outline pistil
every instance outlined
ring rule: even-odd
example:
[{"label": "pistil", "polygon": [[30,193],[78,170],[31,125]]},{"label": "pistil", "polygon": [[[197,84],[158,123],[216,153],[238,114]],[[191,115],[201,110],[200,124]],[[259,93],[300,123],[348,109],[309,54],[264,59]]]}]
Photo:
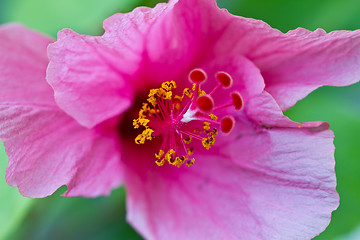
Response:
[{"label": "pistil", "polygon": [[175,95],[174,93],[177,88],[175,81],[163,82],[160,88],[151,89],[148,96],[147,103],[143,103],[143,105],[139,112],[139,117],[133,120],[133,125],[135,129],[142,127],[145,129],[135,139],[135,144],[142,144],[155,138],[162,137],[162,143],[159,151],[155,153],[156,163],[159,167],[167,162],[172,165],[179,167],[185,163],[189,166],[194,164],[195,159],[191,157],[195,150],[195,141],[201,142],[204,148],[208,150],[215,144],[215,139],[218,134],[218,127],[224,135],[229,134],[233,129],[235,125],[235,119],[231,116],[223,116],[219,122],[218,117],[213,113],[218,110],[229,107],[234,107],[234,110],[242,110],[244,104],[240,92],[231,92],[230,102],[217,107],[212,96],[222,88],[226,89],[231,87],[233,82],[232,78],[228,73],[221,71],[216,73],[215,77],[219,84],[208,94],[201,89],[201,85],[205,83],[208,77],[204,70],[198,68],[191,71],[188,76],[190,83],[192,83],[192,87],[183,89],[182,95]]}]

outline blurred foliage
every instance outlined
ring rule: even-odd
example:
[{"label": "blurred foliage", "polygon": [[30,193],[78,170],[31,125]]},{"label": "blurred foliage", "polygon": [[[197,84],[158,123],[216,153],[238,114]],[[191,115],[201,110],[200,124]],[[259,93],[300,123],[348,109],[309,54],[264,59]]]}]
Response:
[{"label": "blurred foliage", "polygon": [[231,13],[242,16],[252,18],[263,20],[273,27],[285,32],[298,27],[303,27],[313,31],[317,28],[322,28],[328,31],[337,30],[335,29],[351,30],[360,28],[360,16],[359,12],[360,8],[360,0],[294,0],[218,0],[218,6],[227,8]]},{"label": "blurred foliage", "polygon": [[[21,239],[134,239],[142,239],[125,221],[125,192],[123,188],[115,190],[110,197],[103,197],[94,199],[76,198],[63,198],[59,196],[65,189],[60,190],[52,196],[44,199],[33,200],[21,197],[17,190],[6,185],[4,178],[6,159],[4,150],[0,148],[0,193],[0,239]],[[360,137],[360,84],[342,88],[324,87],[314,92],[285,113],[294,121],[315,121],[319,120],[328,121],[336,136],[335,143],[336,170],[338,179],[338,189],[341,200],[340,208],[333,213],[332,221],[327,230],[315,239],[319,240],[332,239],[349,232],[360,224],[360,173]],[[80,33],[98,35],[102,33],[102,21],[113,13],[129,11],[138,5],[153,6],[160,1],[152,0],[64,0],[60,1],[50,0],[0,0],[0,23],[16,21],[56,38],[56,32],[63,28],[71,28]],[[262,20],[284,32],[298,27],[302,27],[313,30],[319,27],[329,31],[340,29],[354,30],[360,28],[360,1],[354,0],[218,0],[219,6],[227,8],[231,13]]]},{"label": "blurred foliage", "polygon": [[66,191],[66,187],[64,186],[51,196],[43,199],[37,199],[36,203],[24,220],[21,227],[21,231],[17,231],[10,235],[10,239],[43,240],[51,239],[54,240],[77,240],[81,239],[92,240],[117,239],[122,240],[135,240],[142,239],[131,227],[125,220],[125,192],[124,188],[120,188],[113,191],[109,197],[101,197],[93,199],[87,199],[78,197],[74,198],[64,198],[59,196]]},{"label": "blurred foliage", "polygon": [[32,199],[25,198],[20,195],[17,188],[13,188],[7,185],[5,181],[5,171],[7,163],[7,157],[4,151],[4,147],[2,143],[0,143],[0,227],[0,239],[4,239],[10,233],[18,229],[22,222],[24,217],[29,210],[32,203],[33,203]]},{"label": "blurred foliage", "polygon": [[70,28],[82,34],[96,35],[102,33],[102,22],[111,15],[118,12],[127,12],[137,6],[140,0],[85,0],[30,0],[4,0],[6,11],[2,11],[3,19],[7,22],[19,22],[24,24],[41,32],[46,33],[56,38],[56,33],[63,28]]}]

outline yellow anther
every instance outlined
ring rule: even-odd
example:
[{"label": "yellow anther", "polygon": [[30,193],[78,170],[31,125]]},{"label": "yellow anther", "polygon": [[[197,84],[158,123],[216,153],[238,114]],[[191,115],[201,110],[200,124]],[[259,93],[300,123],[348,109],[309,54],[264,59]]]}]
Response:
[{"label": "yellow anther", "polygon": [[203,146],[208,150],[209,150],[211,146],[209,140],[207,138],[203,138],[202,141]]},{"label": "yellow anther", "polygon": [[180,157],[176,157],[173,163],[170,163],[173,165],[179,167],[183,164],[185,160],[187,160],[183,155],[180,159]]},{"label": "yellow anther", "polygon": [[[198,96],[204,95],[207,93],[205,91],[201,90],[200,85],[198,88]],[[195,93],[196,88],[196,84],[193,84],[192,89]]]},{"label": "yellow anther", "polygon": [[136,129],[140,127],[139,120],[140,119],[133,119],[133,125],[135,129]]},{"label": "yellow anther", "polygon": [[138,144],[144,144],[146,139],[146,137],[141,134],[139,134],[135,139],[135,143]]},{"label": "yellow anther", "polygon": [[150,128],[146,128],[144,131],[135,138],[135,143],[138,144],[144,144],[145,142],[145,140],[152,140],[154,138],[152,134],[153,134],[154,130],[153,130]]},{"label": "yellow anther", "polygon": [[180,96],[176,95],[175,94],[174,99],[180,101],[180,103],[183,99],[183,96]]},{"label": "yellow anther", "polygon": [[154,96],[158,93],[159,89],[150,89],[150,91],[148,95],[149,99],[150,98]]},{"label": "yellow anther", "polygon": [[190,144],[192,140],[192,137],[190,136],[187,138],[183,139],[184,143],[186,144]]},{"label": "yellow anther", "polygon": [[145,118],[146,117],[145,112],[145,111],[141,109],[139,112],[139,118]]},{"label": "yellow anther", "polygon": [[166,95],[167,91],[163,90],[165,89],[160,88],[159,90],[158,88],[157,96],[160,97],[164,97],[162,96]]},{"label": "yellow anther", "polygon": [[210,136],[208,139],[210,144],[213,145],[215,143],[215,139],[214,136]]},{"label": "yellow anther", "polygon": [[217,128],[213,128],[213,132],[210,134],[214,137],[218,135],[218,133]]},{"label": "yellow anther", "polygon": [[189,148],[188,147],[187,152],[190,157],[192,155],[194,150],[192,149],[194,148]]},{"label": "yellow anther", "polygon": [[155,157],[160,160],[164,155],[164,151],[162,150],[160,150],[159,153],[155,153]]},{"label": "yellow anther", "polygon": [[163,98],[169,100],[172,98],[172,92],[170,91],[168,92],[167,92],[163,94]]},{"label": "yellow anther", "polygon": [[141,125],[146,127],[150,120],[149,120],[145,118],[140,118],[138,119],[140,124]]},{"label": "yellow anther", "polygon": [[144,111],[151,109],[150,108],[148,105],[148,103],[143,103],[142,108]]},{"label": "yellow anther", "polygon": [[153,135],[152,135],[154,132],[155,131],[150,128],[148,128],[146,129],[142,132],[142,136],[143,134],[146,138],[146,140],[151,140],[153,139]]},{"label": "yellow anther", "polygon": [[177,87],[175,82],[173,81],[167,82],[169,81],[162,83],[162,86],[161,87],[167,91],[171,91],[171,90],[176,88]]},{"label": "yellow anther", "polygon": [[204,124],[203,129],[206,130],[210,130],[210,123],[208,122],[204,122]]},{"label": "yellow anther", "polygon": [[190,90],[189,88],[185,88],[183,91],[183,97],[185,95],[189,97],[190,98],[191,98],[193,94]]},{"label": "yellow anther", "polygon": [[209,115],[209,116],[212,120],[216,121],[218,118],[216,115],[212,114]]},{"label": "yellow anther", "polygon": [[213,145],[215,143],[215,139],[213,135],[212,135],[207,138],[203,138],[202,141],[203,146],[208,150],[210,149],[211,145]]},{"label": "yellow anther", "polygon": [[150,97],[146,100],[153,105],[151,106],[155,106],[157,103],[157,101],[155,97],[153,96]]},{"label": "yellow anther", "polygon": [[165,155],[164,159],[170,163],[171,165],[172,163],[172,161],[171,161],[174,157],[176,152],[172,149],[170,149]]},{"label": "yellow anther", "polygon": [[165,160],[163,159],[160,161],[155,161],[155,163],[159,166],[163,166],[165,162]]},{"label": "yellow anther", "polygon": [[199,88],[198,96],[206,95],[206,92],[200,89]]},{"label": "yellow anther", "polygon": [[191,166],[194,164],[195,159],[193,158],[189,160],[188,160],[186,164],[186,165],[190,167]]}]

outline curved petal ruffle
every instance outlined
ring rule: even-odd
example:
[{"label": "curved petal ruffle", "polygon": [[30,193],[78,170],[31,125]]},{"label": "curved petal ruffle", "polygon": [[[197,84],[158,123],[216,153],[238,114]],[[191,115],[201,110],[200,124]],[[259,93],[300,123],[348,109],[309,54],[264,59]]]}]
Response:
[{"label": "curved petal ruffle", "polygon": [[1,83],[0,92],[0,104],[26,104],[30,101],[35,104],[45,104],[49,106],[55,106],[52,88],[47,83],[45,79],[45,70],[48,63],[46,52],[47,45],[52,42],[52,39],[28,29],[22,25],[16,24],[8,24],[0,26],[0,79]]},{"label": "curved petal ruffle", "polygon": [[289,239],[310,239],[324,230],[329,223],[332,211],[337,208],[339,199],[336,190],[336,180],[334,170],[334,156],[333,135],[331,131],[313,132],[303,129],[277,129],[273,128],[251,136],[240,136],[232,142],[218,147],[219,153],[215,155],[210,153],[197,158],[195,166],[170,174],[158,173],[148,170],[131,169],[127,171],[125,179],[128,190],[128,221],[148,239]]},{"label": "curved petal ruffle", "polygon": [[[355,83],[360,80],[360,31],[337,31],[326,34],[323,30],[319,29],[314,32],[299,28],[284,34],[261,21],[231,15],[225,10],[219,10],[214,0],[200,0],[196,1],[184,0],[178,2],[170,13],[161,18],[154,26],[149,33],[148,55],[154,59],[163,60],[165,66],[174,65],[177,70],[176,62],[182,60],[184,64],[189,66],[225,55],[230,53],[247,57],[260,69],[265,81],[266,89],[278,103],[282,110],[286,110],[312,91],[321,86],[326,85],[343,86]],[[173,57],[169,59],[165,57],[169,52]]]},{"label": "curved petal ruffle", "polygon": [[18,25],[6,25],[0,28],[0,48],[1,52],[0,61],[0,85],[5,87],[0,88],[0,140],[4,142],[5,148],[9,158],[9,163],[6,174],[7,183],[12,186],[17,186],[22,194],[29,197],[43,197],[51,194],[58,188],[64,184],[68,185],[68,196],[82,195],[87,196],[96,196],[109,193],[111,189],[119,185],[122,181],[122,169],[120,163],[118,144],[115,138],[109,138],[105,137],[95,130],[89,130],[81,126],[74,120],[59,109],[55,103],[51,87],[46,83],[45,76],[47,62],[46,49],[51,40],[46,37]]},{"label": "curved petal ruffle", "polygon": [[120,185],[122,181],[122,171],[119,154],[115,140],[106,138],[78,125],[74,120],[59,110],[30,104],[26,105],[10,106],[0,104],[0,121],[7,123],[0,126],[0,140],[4,141],[5,148],[9,159],[9,163],[6,173],[6,178],[9,185],[18,187],[21,194],[28,197],[44,197],[51,194],[63,185],[68,185],[67,196],[85,196],[90,197],[109,194],[112,189]]},{"label": "curved petal ruffle", "polygon": [[[54,89],[56,101],[60,107],[82,125],[90,128],[103,121],[122,113],[131,105],[136,89],[145,84],[141,82],[136,82],[136,75],[144,59],[144,48],[147,31],[156,19],[171,7],[165,4],[160,4],[155,8],[136,8],[133,12],[125,14],[116,14],[104,21],[105,35],[98,37],[80,35],[68,29],[59,32],[58,41],[50,46],[48,52],[50,62],[47,73],[47,79]],[[145,81],[153,76],[144,76]]]},{"label": "curved petal ruffle", "polygon": [[306,128],[311,131],[320,131],[325,130],[329,128],[329,123],[321,121],[299,123],[291,121],[289,118],[284,115],[280,107],[277,103],[275,99],[268,93],[266,91],[256,96],[252,97],[248,103],[246,110],[246,114],[248,118],[255,122],[258,127],[265,128]]},{"label": "curved petal ruffle", "polygon": [[47,72],[47,80],[54,89],[56,101],[60,108],[79,122],[83,126],[90,128],[124,111],[131,105],[133,94],[132,89],[120,74],[112,62],[108,61],[107,55],[111,55],[108,51],[106,46],[100,44],[97,37],[86,36],[80,35],[70,30],[66,29],[58,33],[58,41],[50,46],[48,50],[50,61]]},{"label": "curved petal ruffle", "polygon": [[325,85],[340,86],[346,86],[360,81],[360,30],[354,31],[336,31],[326,34],[325,30],[319,29],[314,32],[299,28],[277,37],[273,37],[271,41],[267,40],[259,45],[259,50],[250,57],[261,70],[264,77],[267,91],[271,94],[281,107],[283,111],[292,106],[299,100],[303,98],[317,88]]}]

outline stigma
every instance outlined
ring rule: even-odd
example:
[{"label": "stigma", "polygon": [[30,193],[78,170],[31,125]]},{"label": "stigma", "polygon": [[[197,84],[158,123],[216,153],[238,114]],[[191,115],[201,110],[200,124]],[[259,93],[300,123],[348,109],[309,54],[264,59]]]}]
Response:
[{"label": "stigma", "polygon": [[184,164],[190,166],[194,164],[195,158],[192,156],[197,147],[202,147],[208,150],[215,144],[215,140],[220,131],[224,135],[230,134],[235,125],[235,118],[231,115],[222,116],[220,120],[217,114],[218,110],[231,107],[234,112],[242,110],[244,105],[243,99],[240,93],[235,91],[228,95],[228,103],[220,105],[216,105],[212,96],[221,89],[227,89],[232,86],[233,80],[230,74],[221,71],[216,73],[215,77],[218,82],[217,86],[207,94],[201,87],[206,81],[208,77],[204,70],[197,68],[189,72],[188,79],[190,82],[189,87],[181,90],[177,89],[176,81],[169,81],[162,83],[160,88],[151,89],[148,95],[147,102],[143,103],[139,113],[139,117],[133,120],[134,129],[143,128],[143,132],[135,138],[135,144],[143,144],[156,138],[161,138],[162,142],[160,148],[155,154],[155,162],[158,166],[162,166],[166,163],[179,167]]}]

